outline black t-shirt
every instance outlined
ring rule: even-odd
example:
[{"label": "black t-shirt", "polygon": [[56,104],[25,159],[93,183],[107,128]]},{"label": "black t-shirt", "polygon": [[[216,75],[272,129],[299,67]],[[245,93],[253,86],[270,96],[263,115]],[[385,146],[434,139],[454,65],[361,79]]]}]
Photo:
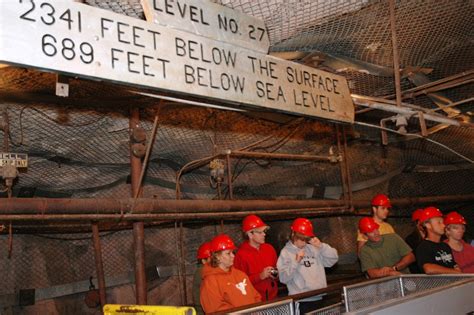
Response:
[{"label": "black t-shirt", "polygon": [[443,242],[436,243],[425,239],[419,245],[416,250],[416,259],[419,267],[423,272],[423,265],[427,263],[436,264],[444,267],[453,268],[457,265],[452,254],[451,247],[450,249],[449,245]]}]

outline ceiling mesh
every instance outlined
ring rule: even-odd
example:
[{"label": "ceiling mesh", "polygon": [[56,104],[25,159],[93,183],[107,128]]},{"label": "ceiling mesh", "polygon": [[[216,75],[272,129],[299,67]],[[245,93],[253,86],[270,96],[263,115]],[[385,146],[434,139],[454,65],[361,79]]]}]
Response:
[{"label": "ceiling mesh", "polygon": [[[135,95],[123,86],[70,78],[70,97],[61,100],[54,96],[55,74],[9,67],[0,69],[1,109],[7,114],[10,125],[10,151],[29,153],[30,169],[22,174],[15,186],[15,195],[32,194],[39,196],[100,197],[125,196],[129,194],[129,110],[131,105],[141,107],[141,125],[149,134],[155,113],[159,114],[159,126],[145,182],[145,196],[176,198],[176,173],[184,164],[230,149],[239,149],[268,137],[255,151],[300,154],[327,155],[330,148],[337,145],[333,124],[279,115],[274,117],[264,113],[239,113],[192,107],[169,102],[158,112],[158,100]],[[268,29],[271,44],[270,52],[317,52],[351,62],[355,60],[370,68],[375,65],[387,72],[393,71],[388,1],[272,1],[223,0],[216,2],[264,20]],[[473,69],[473,4],[469,1],[396,1],[397,33],[401,67],[424,68],[430,81]],[[412,171],[413,165],[463,165],[474,158],[471,129],[449,127],[428,137],[446,147],[423,140],[411,140],[391,135],[389,147],[380,146],[380,130],[359,126],[349,127],[348,159],[353,182],[359,191],[370,188],[379,189],[377,180],[387,183],[400,176],[417,177],[417,173]],[[236,198],[323,198],[325,190],[341,186],[340,165],[325,162],[265,161],[235,158],[232,162],[232,175]],[[391,75],[376,73],[355,67],[340,66],[330,69],[322,61],[309,65],[323,68],[346,76],[352,93],[373,96],[394,94],[394,83]],[[218,190],[209,184],[209,169],[207,165],[183,175],[181,181],[182,198],[219,198]],[[86,4],[143,19],[143,11],[138,0],[110,1],[86,0]],[[452,102],[472,97],[473,83],[442,91]],[[459,172],[441,171],[435,169],[430,176],[446,176],[446,183],[463,191],[473,192],[473,188],[454,184]],[[424,95],[407,100],[420,106],[435,108],[433,101]],[[356,117],[360,120],[376,124],[385,116],[371,112]],[[468,115],[474,105],[472,101],[458,107]],[[402,74],[402,90],[415,86]],[[229,196],[225,181],[221,187],[221,199]],[[408,195],[405,190],[390,189],[396,196]],[[409,127],[409,131],[418,132],[415,119]]]}]

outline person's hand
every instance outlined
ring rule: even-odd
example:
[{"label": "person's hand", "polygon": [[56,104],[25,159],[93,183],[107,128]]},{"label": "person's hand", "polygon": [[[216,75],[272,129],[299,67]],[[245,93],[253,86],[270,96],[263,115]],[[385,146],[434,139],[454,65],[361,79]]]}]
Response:
[{"label": "person's hand", "polygon": [[305,254],[304,250],[300,250],[296,255],[296,261],[299,263],[303,258]]},{"label": "person's hand", "polygon": [[5,225],[1,224],[0,225],[0,232],[3,232],[5,229]]},{"label": "person's hand", "polygon": [[322,244],[320,240],[316,237],[312,237],[309,241],[309,244],[314,246],[314,247],[318,249],[320,248]]},{"label": "person's hand", "polygon": [[271,277],[271,272],[273,269],[273,267],[272,266],[268,266],[264,268],[260,274],[260,279],[263,280],[267,278]]}]

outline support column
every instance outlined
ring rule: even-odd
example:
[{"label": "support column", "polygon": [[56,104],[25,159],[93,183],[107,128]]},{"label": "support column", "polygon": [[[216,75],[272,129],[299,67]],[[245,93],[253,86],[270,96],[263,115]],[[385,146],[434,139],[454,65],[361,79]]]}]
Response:
[{"label": "support column", "polygon": [[[134,222],[133,225],[134,249],[135,263],[135,273],[136,295],[136,303],[139,305],[147,305],[147,290],[146,285],[145,262],[144,228],[144,222]],[[140,158],[134,156],[130,149],[131,177],[132,197],[136,197],[140,189],[140,176],[142,165]],[[130,130],[137,127],[139,123],[139,108],[132,108],[130,114],[130,120],[129,124]]]},{"label": "support column", "polygon": [[99,232],[98,223],[92,223],[93,240],[95,259],[97,278],[99,289],[99,295],[100,301],[102,308],[106,303],[106,293],[105,278],[104,274],[102,256],[100,240]]}]

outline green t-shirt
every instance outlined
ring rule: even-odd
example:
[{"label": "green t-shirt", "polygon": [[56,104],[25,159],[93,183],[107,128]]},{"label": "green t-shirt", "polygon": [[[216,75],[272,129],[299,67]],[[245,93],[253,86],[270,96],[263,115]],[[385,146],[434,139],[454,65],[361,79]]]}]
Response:
[{"label": "green t-shirt", "polygon": [[[361,263],[361,268],[363,272],[367,271],[369,269],[387,267],[391,267],[401,260],[406,255],[413,251],[398,234],[393,233],[389,234],[381,235],[382,239],[378,242],[367,241],[362,248],[359,256]],[[407,267],[399,272],[406,273],[410,273]]]}]

